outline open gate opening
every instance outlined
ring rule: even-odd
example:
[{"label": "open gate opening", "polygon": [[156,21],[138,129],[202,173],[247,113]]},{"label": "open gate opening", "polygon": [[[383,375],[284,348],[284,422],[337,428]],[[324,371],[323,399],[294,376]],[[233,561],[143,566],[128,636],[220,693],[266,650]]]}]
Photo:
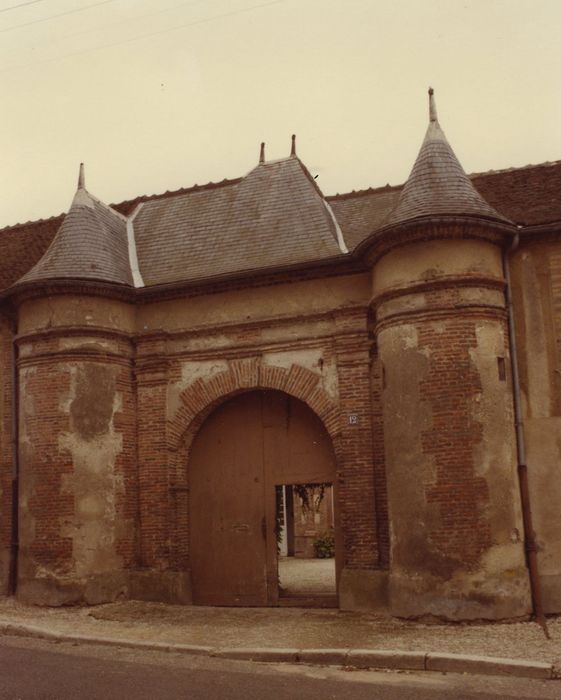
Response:
[{"label": "open gate opening", "polygon": [[[323,424],[316,414],[302,402],[282,392],[258,390],[238,395],[219,406],[204,422],[192,445],[188,467],[189,495],[189,553],[193,602],[200,605],[269,606],[288,604],[315,605],[337,605],[336,590],[341,561],[341,552],[337,506],[336,463],[332,442]],[[316,592],[309,588],[294,595],[282,583],[283,570],[282,543],[283,533],[279,515],[279,493],[283,494],[283,509],[290,493],[292,509],[291,521],[294,530],[294,509],[302,518],[301,487],[308,488],[312,499],[317,497],[313,487],[323,490],[322,503],[327,489],[331,512],[330,527],[318,535],[334,534],[335,556],[330,562],[333,570],[331,590],[320,587]],[[284,510],[284,528],[288,524]]]},{"label": "open gate opening", "polygon": [[303,483],[276,486],[277,506],[277,541],[279,596],[279,604],[286,606],[332,607],[337,605],[336,590],[335,545],[335,519],[333,489],[333,483]]}]

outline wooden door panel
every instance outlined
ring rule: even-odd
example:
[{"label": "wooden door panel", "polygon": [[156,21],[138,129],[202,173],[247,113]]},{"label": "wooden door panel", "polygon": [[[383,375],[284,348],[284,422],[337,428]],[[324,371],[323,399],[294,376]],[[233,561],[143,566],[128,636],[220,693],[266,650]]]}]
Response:
[{"label": "wooden door panel", "polygon": [[259,396],[246,394],[218,408],[202,427],[192,447],[190,463],[190,518],[191,522],[190,555],[192,575],[193,599],[196,604],[217,605],[267,605],[265,542],[263,531],[264,499],[261,417]]},{"label": "wooden door panel", "polygon": [[218,407],[204,423],[192,445],[188,468],[189,502],[190,562],[194,604],[207,605],[258,606],[277,604],[278,596],[275,484],[335,482],[335,460],[331,441],[320,419],[304,404],[282,392],[270,391],[254,391],[236,397]]},{"label": "wooden door panel", "polygon": [[335,458],[331,440],[321,420],[305,404],[285,394],[277,392],[263,392],[264,396],[263,410],[264,418],[265,442],[264,447],[266,467],[274,484],[318,483],[335,481]]}]

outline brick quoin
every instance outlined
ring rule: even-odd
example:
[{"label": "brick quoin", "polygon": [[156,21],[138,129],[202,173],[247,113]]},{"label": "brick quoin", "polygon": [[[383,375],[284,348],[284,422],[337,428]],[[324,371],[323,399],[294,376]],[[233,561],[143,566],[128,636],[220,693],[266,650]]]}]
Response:
[{"label": "brick quoin", "polygon": [[116,514],[117,520],[126,522],[130,527],[127,532],[116,533],[116,552],[122,557],[124,569],[134,568],[137,564],[138,552],[137,538],[138,512],[138,501],[139,497],[138,486],[137,457],[137,397],[132,365],[128,362],[121,367],[117,377],[116,388],[121,397],[122,405],[121,410],[115,413],[113,422],[114,430],[122,436],[122,449],[116,459],[115,466],[115,471],[123,480],[123,489],[118,492],[116,499]]},{"label": "brick quoin", "polygon": [[362,337],[345,336],[337,338],[336,345],[341,421],[341,459],[338,465],[339,491],[339,501],[341,505],[341,522],[344,534],[346,567],[353,569],[370,569],[379,567],[379,554],[377,537],[374,487],[370,369],[369,343]]},{"label": "brick quoin", "polygon": [[380,566],[377,527],[376,500],[374,490],[373,442],[372,433],[371,361],[370,352],[372,343],[368,333],[368,311],[365,307],[339,311],[335,317],[336,329],[334,345],[338,375],[340,420],[341,424],[341,458],[338,464],[339,492],[341,507],[341,520],[345,541],[345,565],[350,569],[374,569]]},{"label": "brick quoin", "polygon": [[376,523],[379,552],[379,564],[381,568],[388,568],[390,560],[389,517],[385,454],[382,395],[383,387],[383,369],[377,353],[377,347],[373,345],[371,351],[371,394],[372,416],[372,445]]},{"label": "brick quoin", "polygon": [[167,366],[166,361],[148,365],[140,363],[137,369],[138,453],[138,473],[140,536],[140,566],[163,570],[170,567],[170,488],[168,454],[166,439],[167,378]]}]

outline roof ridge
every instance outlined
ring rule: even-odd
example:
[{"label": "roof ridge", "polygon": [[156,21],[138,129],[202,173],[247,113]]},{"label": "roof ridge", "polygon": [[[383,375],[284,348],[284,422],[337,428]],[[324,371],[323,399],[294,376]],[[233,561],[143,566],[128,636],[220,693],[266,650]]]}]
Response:
[{"label": "roof ridge", "polygon": [[342,193],[337,193],[333,195],[327,195],[324,197],[328,200],[336,200],[351,198],[359,196],[363,196],[384,191],[385,192],[393,191],[401,189],[404,185],[404,183],[397,185],[390,185],[388,182],[385,186],[371,187],[363,189]]},{"label": "roof ridge", "polygon": [[188,187],[183,187],[176,190],[167,190],[162,193],[157,193],[149,195],[145,194],[126,200],[108,205],[114,210],[118,207],[127,207],[130,205],[137,205],[145,202],[192,193],[211,190],[237,184],[243,180],[243,176],[235,178],[225,178],[221,181],[215,182],[211,181],[202,185],[195,184]]},{"label": "roof ridge", "polygon": [[110,213],[118,217],[122,221],[126,222],[128,217],[122,214],[111,206],[105,203],[86,189],[84,187],[84,190],[93,201],[105,209]]},{"label": "roof ridge", "polygon": [[[211,181],[201,185],[196,184],[188,187],[183,187],[176,190],[168,190],[161,193],[145,194],[110,204],[106,204],[93,195],[89,194],[103,205],[119,216],[128,217],[120,212],[117,207],[128,207],[144,202],[196,192],[209,190],[237,184],[242,180],[243,176],[235,178],[225,178],[221,181],[215,182]],[[349,199],[383,192],[389,192],[401,189],[405,183],[395,184],[386,183],[386,185],[372,186],[366,188],[328,195],[322,195],[326,201]],[[514,166],[495,170],[479,171],[470,173],[466,176],[471,179],[484,176],[544,167],[552,167],[561,165],[561,159],[537,163],[532,163],[521,166]],[[5,225],[0,228],[0,233],[7,231],[53,222],[66,216],[68,212],[62,212],[49,216]],[[290,157],[274,161],[288,160]]]},{"label": "roof ridge", "polygon": [[29,220],[25,222],[18,222],[14,224],[9,224],[0,228],[0,233],[12,229],[24,228],[33,225],[37,225],[49,222],[53,222],[57,219],[65,217],[67,212],[61,212],[59,214],[44,218],[40,218],[35,220]]},{"label": "roof ridge", "polygon": [[[385,192],[396,191],[404,187],[405,182],[398,184],[393,184],[387,183],[386,185],[376,186],[339,193],[324,196],[328,200],[339,200],[358,197]],[[492,169],[485,171],[478,171],[466,174],[470,179],[490,175],[492,176],[510,172],[514,172],[529,169],[533,169],[543,167],[548,167],[561,166],[561,159],[545,162],[538,163],[532,163],[522,166],[512,166],[500,169]]]},{"label": "roof ridge", "polygon": [[474,172],[468,175],[469,178],[473,178],[488,175],[498,174],[542,167],[551,167],[561,165],[561,159],[558,160],[546,161],[539,163],[530,163],[523,166],[513,166],[501,169],[491,169],[486,171]]}]

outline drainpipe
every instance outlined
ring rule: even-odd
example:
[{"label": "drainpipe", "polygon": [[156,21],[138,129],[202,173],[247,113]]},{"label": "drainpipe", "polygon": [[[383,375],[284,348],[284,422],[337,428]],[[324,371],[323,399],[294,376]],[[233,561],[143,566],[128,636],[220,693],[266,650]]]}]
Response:
[{"label": "drainpipe", "polygon": [[519,246],[519,233],[517,233],[509,247],[503,250],[503,267],[506,284],[506,298],[511,359],[517,452],[518,458],[518,476],[523,518],[524,535],[526,556],[530,580],[534,617],[542,628],[547,639],[550,639],[543,607],[537,557],[537,546],[533,527],[526,460],[523,417],[522,416],[520,393],[520,379],[513,307],[509,260],[511,253]]},{"label": "drainpipe", "polygon": [[9,593],[13,595],[17,590],[19,538],[18,528],[19,500],[19,442],[18,438],[19,424],[19,387],[17,366],[18,352],[16,341],[17,329],[17,321],[14,315],[11,329],[13,334],[11,359],[12,389],[12,440],[13,462],[12,491],[11,536],[9,572]]}]

